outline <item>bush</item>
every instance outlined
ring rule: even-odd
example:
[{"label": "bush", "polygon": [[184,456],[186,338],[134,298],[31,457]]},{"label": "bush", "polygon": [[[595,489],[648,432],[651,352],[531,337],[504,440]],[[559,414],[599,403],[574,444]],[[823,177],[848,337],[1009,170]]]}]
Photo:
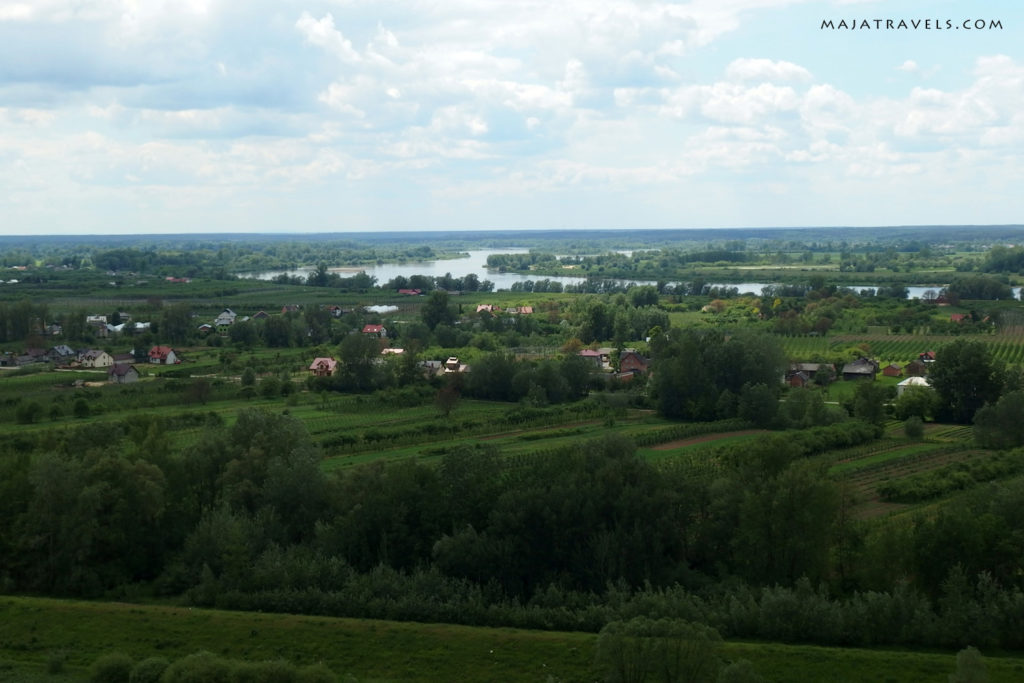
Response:
[{"label": "bush", "polygon": [[233,667],[229,662],[208,652],[200,652],[186,657],[171,664],[164,673],[161,683],[230,683]]},{"label": "bush", "polygon": [[910,416],[904,423],[904,429],[905,435],[909,438],[917,440],[922,438],[924,433],[923,420],[917,416]]},{"label": "bush", "polygon": [[88,402],[83,398],[78,398],[73,405],[73,413],[75,418],[83,419],[89,416],[91,411]]},{"label": "bush", "polygon": [[719,667],[718,651],[722,637],[710,626],[673,619],[652,620],[645,617],[637,617],[626,622],[614,621],[603,627],[597,639],[595,664],[603,670],[607,681],[640,681],[656,677],[672,680],[684,680],[696,683],[715,681]]},{"label": "bush", "polygon": [[133,666],[133,660],[127,654],[115,652],[100,656],[92,665],[90,680],[99,683],[128,683]]},{"label": "bush", "polygon": [[163,674],[169,666],[169,661],[161,657],[150,657],[139,662],[132,668],[129,679],[129,683],[159,683]]}]

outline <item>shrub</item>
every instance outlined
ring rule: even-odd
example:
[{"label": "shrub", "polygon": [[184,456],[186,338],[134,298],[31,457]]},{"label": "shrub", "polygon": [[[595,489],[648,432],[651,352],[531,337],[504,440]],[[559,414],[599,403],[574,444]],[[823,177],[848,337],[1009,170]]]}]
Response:
[{"label": "shrub", "polygon": [[233,667],[229,662],[208,652],[199,652],[177,661],[169,666],[162,677],[162,683],[230,683]]},{"label": "shrub", "polygon": [[94,662],[91,668],[91,675],[90,680],[99,683],[128,683],[134,661],[128,655],[118,652],[102,655]]},{"label": "shrub", "polygon": [[129,678],[129,683],[159,683],[163,674],[169,666],[169,661],[161,657],[151,657],[138,662],[132,669]]},{"label": "shrub", "polygon": [[83,398],[77,398],[73,405],[73,413],[76,418],[83,419],[89,416],[91,411],[88,402]]},{"label": "shrub", "polygon": [[923,438],[924,430],[922,418],[915,416],[908,417],[904,423],[904,429],[905,435],[909,438],[917,440]]}]

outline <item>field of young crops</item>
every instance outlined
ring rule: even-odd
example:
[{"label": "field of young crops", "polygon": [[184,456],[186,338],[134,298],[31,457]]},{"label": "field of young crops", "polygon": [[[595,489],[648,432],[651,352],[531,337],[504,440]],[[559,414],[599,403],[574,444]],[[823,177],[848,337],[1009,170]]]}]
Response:
[{"label": "field of young crops", "polygon": [[[866,355],[881,361],[905,363],[915,359],[924,351],[937,350],[957,338],[948,336],[903,334],[894,335],[863,334],[859,335],[844,334],[830,337],[815,337],[809,336],[781,337],[780,341],[787,356],[794,360],[810,359],[818,357],[827,358],[855,346],[863,347]],[[984,343],[995,359],[1008,364],[1024,364],[1024,334],[1014,332],[988,335],[967,335],[960,337]]]}]

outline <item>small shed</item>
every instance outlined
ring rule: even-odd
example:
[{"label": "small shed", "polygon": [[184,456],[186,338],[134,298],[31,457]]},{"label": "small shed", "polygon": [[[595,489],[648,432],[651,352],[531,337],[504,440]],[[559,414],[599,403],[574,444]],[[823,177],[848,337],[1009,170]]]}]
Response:
[{"label": "small shed", "polygon": [[886,366],[882,371],[882,375],[889,377],[899,377],[903,375],[903,369],[898,365],[893,363]]}]

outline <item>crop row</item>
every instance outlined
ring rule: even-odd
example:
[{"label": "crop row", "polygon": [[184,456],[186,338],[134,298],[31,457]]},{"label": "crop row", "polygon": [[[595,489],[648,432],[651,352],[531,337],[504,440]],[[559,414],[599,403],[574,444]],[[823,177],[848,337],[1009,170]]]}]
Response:
[{"label": "crop row", "polygon": [[945,466],[886,483],[878,487],[879,494],[887,501],[909,503],[932,499],[953,491],[970,488],[979,483],[1001,478],[1024,471],[1024,460],[1019,452],[1012,451],[992,454],[976,453]]}]

